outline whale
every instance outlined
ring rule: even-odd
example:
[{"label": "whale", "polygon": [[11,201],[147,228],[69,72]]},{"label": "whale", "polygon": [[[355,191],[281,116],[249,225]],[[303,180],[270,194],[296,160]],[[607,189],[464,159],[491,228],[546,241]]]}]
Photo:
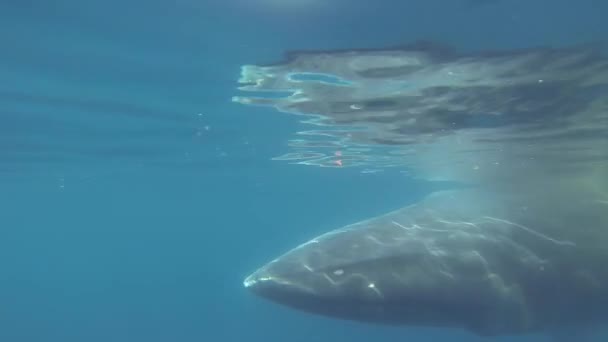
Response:
[{"label": "whale", "polygon": [[[292,248],[244,278],[244,286],[254,295],[301,312],[344,320],[398,326],[422,326],[461,329],[481,336],[493,336],[574,331],[608,324],[608,112],[608,59],[594,48],[543,48],[461,53],[435,44],[419,43],[395,48],[323,51],[298,51],[289,53],[285,61],[263,66],[246,65],[242,68],[241,91],[292,91],[287,97],[236,97],[232,100],[247,105],[269,105],[282,112],[312,117],[305,122],[321,128],[302,132],[289,144],[295,151],[276,159],[313,167],[400,167],[425,180],[457,182],[457,186],[433,192],[420,200],[377,216],[346,224]],[[326,153],[333,146],[339,146],[340,153]]]},{"label": "whale", "polygon": [[551,191],[542,192],[548,197],[498,198],[494,191],[474,188],[436,192],[419,202],[394,211],[340,228],[314,238],[265,265],[244,280],[245,287],[261,297],[302,311],[340,319],[383,324],[459,328],[483,336],[490,336],[554,331],[568,326],[577,327],[608,319],[608,254],[608,202],[599,197],[561,198]]}]

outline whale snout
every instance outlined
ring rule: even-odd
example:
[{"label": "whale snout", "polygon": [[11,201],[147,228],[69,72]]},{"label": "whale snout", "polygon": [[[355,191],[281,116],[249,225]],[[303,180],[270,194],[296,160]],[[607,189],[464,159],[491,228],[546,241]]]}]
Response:
[{"label": "whale snout", "polygon": [[265,267],[256,271],[245,278],[243,282],[244,287],[253,293],[259,296],[264,297],[271,298],[274,293],[281,291],[290,286],[286,281],[281,281],[281,278],[277,276],[272,276]]},{"label": "whale snout", "polygon": [[291,262],[289,257],[284,259],[279,258],[265,265],[245,278],[243,282],[244,287],[255,295],[278,304],[289,306],[302,310],[310,311],[312,308],[308,307],[315,301],[319,299],[316,286],[318,275],[301,264]]}]

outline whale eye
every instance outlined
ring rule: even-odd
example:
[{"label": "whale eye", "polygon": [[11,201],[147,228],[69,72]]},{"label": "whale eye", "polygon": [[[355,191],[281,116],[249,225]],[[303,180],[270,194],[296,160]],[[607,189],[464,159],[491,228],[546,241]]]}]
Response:
[{"label": "whale eye", "polygon": [[344,270],[342,269],[338,269],[334,271],[333,274],[339,276],[344,274]]}]

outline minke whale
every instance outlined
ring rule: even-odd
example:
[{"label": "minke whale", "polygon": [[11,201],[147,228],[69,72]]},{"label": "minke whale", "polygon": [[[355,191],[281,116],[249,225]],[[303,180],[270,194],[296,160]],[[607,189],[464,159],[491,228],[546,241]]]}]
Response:
[{"label": "minke whale", "polygon": [[[608,59],[591,47],[462,53],[428,43],[386,49],[291,52],[285,62],[262,66],[244,66],[240,82],[244,91],[291,91],[292,95],[281,97],[235,97],[234,101],[249,105],[269,105],[287,113],[313,117],[308,122],[323,128],[304,132],[289,145],[294,150],[280,160],[321,167],[404,167],[423,179],[459,181],[459,187],[438,191],[404,207],[335,229],[290,250],[246,277],[243,285],[255,295],[297,310],[338,319],[380,324],[464,329],[479,335],[488,336],[550,332],[608,323],[608,130]],[[341,154],[331,153],[337,145]]]},{"label": "minke whale", "polygon": [[245,279],[244,285],[259,296],[304,311],[344,319],[398,325],[413,325],[462,328],[480,335],[518,334],[561,329],[565,326],[585,325],[608,318],[608,259],[607,242],[608,202],[590,198],[574,198],[575,204],[568,203],[570,199],[537,203],[530,199],[498,203],[495,193],[469,189],[435,193],[419,203],[329,232],[292,250],[261,268]]}]

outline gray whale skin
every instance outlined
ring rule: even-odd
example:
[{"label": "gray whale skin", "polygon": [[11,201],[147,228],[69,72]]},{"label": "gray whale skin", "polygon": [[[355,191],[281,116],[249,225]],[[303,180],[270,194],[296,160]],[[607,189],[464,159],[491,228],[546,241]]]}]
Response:
[{"label": "gray whale skin", "polygon": [[286,253],[245,278],[244,285],[255,294],[274,302],[306,312],[342,319],[382,324],[462,328],[479,335],[498,335],[540,332],[603,321],[608,313],[608,256],[605,245],[608,202],[591,197],[565,198],[563,189],[548,189],[539,184],[543,196],[502,196],[497,195],[500,189],[484,190],[476,189],[456,190],[434,193],[420,202],[383,215],[349,225],[317,237]]}]

